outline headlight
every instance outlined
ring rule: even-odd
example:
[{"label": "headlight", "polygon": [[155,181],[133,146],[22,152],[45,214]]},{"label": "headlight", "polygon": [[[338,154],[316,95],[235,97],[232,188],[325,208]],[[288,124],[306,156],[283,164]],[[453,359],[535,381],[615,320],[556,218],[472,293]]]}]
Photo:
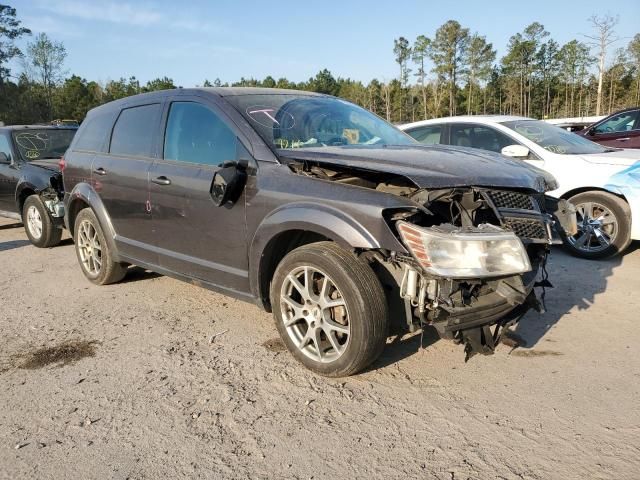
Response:
[{"label": "headlight", "polygon": [[523,244],[513,232],[507,232],[488,224],[469,232],[458,230],[447,231],[437,227],[424,228],[399,220],[397,226],[404,243],[415,258],[425,270],[436,275],[451,278],[473,278],[508,275],[522,273],[532,269]]}]

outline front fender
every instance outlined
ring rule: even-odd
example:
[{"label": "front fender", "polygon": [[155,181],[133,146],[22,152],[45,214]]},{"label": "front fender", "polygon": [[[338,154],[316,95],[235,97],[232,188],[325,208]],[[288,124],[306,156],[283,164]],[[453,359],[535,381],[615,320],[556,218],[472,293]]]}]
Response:
[{"label": "front fender", "polygon": [[[259,297],[259,281],[262,272],[260,270],[265,250],[270,241],[280,233],[296,230],[307,231],[317,233],[331,240],[348,249],[370,249],[389,248],[401,251],[405,250],[394,237],[388,240],[391,245],[381,245],[377,236],[355,219],[347,214],[333,207],[304,202],[287,205],[275,210],[265,217],[257,229],[250,244],[250,251],[249,263],[251,291]],[[383,218],[379,217],[379,222],[388,230]]]},{"label": "front fender", "polygon": [[79,211],[77,207],[79,202],[88,205],[93,211],[97,217],[106,239],[112,252],[113,252],[115,261],[119,261],[119,257],[115,242],[115,232],[112,222],[100,197],[90,184],[84,182],[76,184],[70,194],[65,194],[65,225],[73,237],[74,229],[75,217]]},{"label": "front fender", "polygon": [[20,199],[24,191],[32,191],[36,193],[36,194],[40,193],[43,189],[41,186],[37,185],[30,180],[31,179],[21,178],[18,182],[15,193],[15,199],[16,211],[22,216],[21,205]]}]

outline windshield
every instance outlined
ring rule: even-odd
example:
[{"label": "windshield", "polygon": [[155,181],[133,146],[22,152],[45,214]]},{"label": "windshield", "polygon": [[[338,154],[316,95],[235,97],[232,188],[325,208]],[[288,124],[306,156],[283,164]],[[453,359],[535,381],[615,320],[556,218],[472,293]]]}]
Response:
[{"label": "windshield", "polygon": [[70,144],[76,132],[76,129],[30,129],[26,130],[21,130],[13,133],[14,141],[21,159],[26,162],[45,159],[53,159],[62,157]]},{"label": "windshield", "polygon": [[289,94],[246,95],[230,96],[225,98],[241,113],[268,144],[278,149],[289,149],[314,147],[366,145],[370,146],[403,145],[417,143],[412,138],[370,112],[346,101],[332,97]]},{"label": "windshield", "polygon": [[559,154],[592,154],[603,153],[611,151],[576,134],[542,121],[534,120],[519,120],[504,122],[502,124],[527,138],[547,150]]}]

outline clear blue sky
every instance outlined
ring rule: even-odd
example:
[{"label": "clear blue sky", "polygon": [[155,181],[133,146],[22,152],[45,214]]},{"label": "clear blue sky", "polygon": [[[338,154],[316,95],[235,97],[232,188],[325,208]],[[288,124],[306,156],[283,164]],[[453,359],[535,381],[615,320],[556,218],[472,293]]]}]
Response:
[{"label": "clear blue sky", "polygon": [[[179,85],[189,87],[219,77],[223,82],[238,80],[242,77],[263,78],[268,75],[302,82],[326,66],[336,76],[349,77],[367,82],[372,78],[389,79],[398,74],[392,51],[394,38],[404,36],[412,42],[420,33],[432,37],[438,26],[450,19],[458,20],[462,25],[485,36],[498,50],[499,56],[504,53],[509,37],[534,21],[540,21],[557,41],[562,43],[590,32],[589,15],[608,13],[621,16],[617,32],[623,39],[613,47],[626,46],[630,37],[640,32],[640,0],[624,0],[609,2],[589,0],[571,1],[462,1],[372,1],[352,0],[311,2],[283,0],[276,2],[207,0],[175,1],[8,0],[4,2],[16,7],[19,18],[35,33],[43,32],[65,44],[68,54],[66,69],[85,78],[102,81],[135,75],[143,82],[166,74]],[[28,39],[18,42],[24,47]]]}]

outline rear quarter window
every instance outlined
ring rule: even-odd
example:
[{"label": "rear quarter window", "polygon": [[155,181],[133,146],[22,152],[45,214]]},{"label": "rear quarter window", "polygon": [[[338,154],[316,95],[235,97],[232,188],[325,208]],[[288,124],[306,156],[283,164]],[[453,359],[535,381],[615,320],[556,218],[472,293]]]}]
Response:
[{"label": "rear quarter window", "polygon": [[73,150],[83,150],[95,152],[106,152],[107,139],[113,123],[113,113],[109,112],[110,113],[95,114],[88,117],[82,124],[76,136],[76,140],[73,146]]},{"label": "rear quarter window", "polygon": [[133,107],[122,110],[114,126],[111,138],[110,149],[110,153],[114,154],[134,156],[151,156],[153,143],[155,134],[158,128],[161,111],[161,104],[150,104],[141,106]]}]

